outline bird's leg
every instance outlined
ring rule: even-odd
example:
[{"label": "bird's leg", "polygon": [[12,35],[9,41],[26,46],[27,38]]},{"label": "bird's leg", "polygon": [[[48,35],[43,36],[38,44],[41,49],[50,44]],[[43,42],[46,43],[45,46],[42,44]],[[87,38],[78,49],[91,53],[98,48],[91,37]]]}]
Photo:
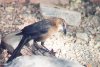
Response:
[{"label": "bird's leg", "polygon": [[44,46],[44,42],[45,41],[41,42],[41,46],[38,45],[36,40],[35,42],[34,40],[34,46],[35,46],[37,50],[42,48],[43,49],[48,52],[50,51]]},{"label": "bird's leg", "polygon": [[38,51],[39,47],[40,48],[38,44],[37,45],[37,41],[34,41],[34,45]]},{"label": "bird's leg", "polygon": [[43,42],[42,40],[41,45],[44,46],[44,41]]},{"label": "bird's leg", "polygon": [[38,45],[36,41],[34,41],[35,48],[36,46],[37,48],[37,44]]},{"label": "bird's leg", "polygon": [[49,52],[48,47],[47,49],[44,45],[44,41],[42,41],[41,44],[44,49],[45,47],[45,50]]}]

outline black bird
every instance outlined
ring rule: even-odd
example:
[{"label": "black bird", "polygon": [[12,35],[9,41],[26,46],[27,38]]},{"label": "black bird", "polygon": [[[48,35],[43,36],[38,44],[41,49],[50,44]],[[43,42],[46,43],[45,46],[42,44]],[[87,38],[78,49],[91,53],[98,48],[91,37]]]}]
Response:
[{"label": "black bird", "polygon": [[17,55],[21,52],[20,51],[25,44],[32,39],[35,41],[33,42],[37,42],[40,41],[42,46],[44,46],[44,43],[46,39],[50,37],[50,36],[58,31],[59,31],[59,27],[62,26],[63,27],[63,31],[65,35],[66,33],[66,24],[64,20],[65,19],[54,17],[48,19],[44,19],[33,24],[27,26],[22,29],[20,33],[19,33],[15,35],[23,35],[23,36],[19,44],[12,54],[10,58],[9,58],[7,62],[12,61],[15,57],[16,59]]}]

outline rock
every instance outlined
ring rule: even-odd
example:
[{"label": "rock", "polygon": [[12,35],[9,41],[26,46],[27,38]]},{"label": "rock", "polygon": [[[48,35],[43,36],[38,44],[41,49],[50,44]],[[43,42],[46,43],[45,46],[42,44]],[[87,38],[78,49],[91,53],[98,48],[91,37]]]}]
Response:
[{"label": "rock", "polygon": [[14,7],[10,6],[8,7],[6,7],[6,11],[12,13],[14,11]]},{"label": "rock", "polygon": [[96,42],[98,43],[95,45],[95,48],[100,48],[100,42]]},{"label": "rock", "polygon": [[13,32],[15,33],[10,33],[3,37],[2,40],[2,45],[6,47],[6,48],[11,54],[13,51],[18,45],[22,37],[22,35],[18,36],[15,35],[19,32]]},{"label": "rock", "polygon": [[69,11],[65,9],[60,8],[56,8],[44,5],[41,5],[40,7],[42,15],[45,17],[53,17],[51,16],[55,17],[59,17],[62,18],[70,25],[75,26],[79,26],[81,21],[81,14],[79,12],[73,11]]},{"label": "rock", "polygon": [[76,33],[77,38],[79,38],[88,42],[89,37],[88,36],[86,33]]},{"label": "rock", "polygon": [[42,67],[40,66],[47,67],[84,67],[77,62],[78,63],[76,63],[72,61],[69,60],[59,59],[55,57],[49,57],[43,56],[34,55],[30,56],[21,56],[15,59],[11,62],[5,65],[4,67]]},{"label": "rock", "polygon": [[98,33],[97,35],[96,33],[95,40],[98,42],[100,42],[100,33]]},{"label": "rock", "polygon": [[49,0],[51,1],[47,0],[49,1],[45,0],[39,0],[40,3],[43,4],[54,6],[62,6],[60,7],[67,6],[68,5],[70,0]]}]

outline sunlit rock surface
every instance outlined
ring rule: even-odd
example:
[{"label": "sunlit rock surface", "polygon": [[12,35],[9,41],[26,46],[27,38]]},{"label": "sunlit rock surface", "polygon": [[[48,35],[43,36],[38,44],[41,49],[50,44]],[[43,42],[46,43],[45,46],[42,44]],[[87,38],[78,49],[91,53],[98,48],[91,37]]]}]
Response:
[{"label": "sunlit rock surface", "polygon": [[41,13],[45,16],[50,17],[58,17],[63,18],[66,22],[68,24],[74,26],[79,26],[81,21],[81,13],[74,11],[70,11],[66,9],[58,8],[56,8],[48,6],[41,4],[40,9],[41,9]]},{"label": "sunlit rock surface", "polygon": [[34,56],[22,56],[18,57],[11,62],[7,64],[6,63],[4,67],[42,67],[40,66],[47,67],[84,67],[77,62],[75,62],[68,60],[60,59],[53,57],[40,56],[36,56],[32,55]]}]

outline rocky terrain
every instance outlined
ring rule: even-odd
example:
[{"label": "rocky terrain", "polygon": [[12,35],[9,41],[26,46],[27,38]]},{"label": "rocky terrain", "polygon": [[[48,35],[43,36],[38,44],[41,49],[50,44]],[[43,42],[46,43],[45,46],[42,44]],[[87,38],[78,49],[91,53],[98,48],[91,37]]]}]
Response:
[{"label": "rocky terrain", "polygon": [[[87,64],[91,64],[92,66],[93,67],[100,67],[100,4],[99,0],[66,0],[62,0],[59,2],[60,0],[57,0],[57,2],[53,1],[55,3],[50,2],[43,0],[38,1],[41,3],[40,6],[35,4],[31,4],[27,6],[28,5],[18,3],[16,4],[17,3],[8,4],[4,4],[0,6],[0,38],[1,40],[3,36],[4,38],[6,34],[11,33],[17,31],[18,31],[23,28],[23,27],[40,20],[42,19],[42,17],[46,18],[54,16],[56,17],[60,17],[64,19],[66,19],[65,20],[67,24],[67,34],[66,36],[62,35],[63,34],[59,32],[54,34],[54,36],[53,36],[46,41],[45,46],[49,49],[51,50],[52,48],[56,53],[56,57],[73,60],[73,61],[77,61],[83,65]],[[15,42],[13,41],[9,42],[9,38],[13,38],[11,37],[9,37],[5,43],[10,44],[10,45]],[[7,52],[5,51],[4,51],[5,53]],[[19,39],[18,41],[20,41]]]}]

